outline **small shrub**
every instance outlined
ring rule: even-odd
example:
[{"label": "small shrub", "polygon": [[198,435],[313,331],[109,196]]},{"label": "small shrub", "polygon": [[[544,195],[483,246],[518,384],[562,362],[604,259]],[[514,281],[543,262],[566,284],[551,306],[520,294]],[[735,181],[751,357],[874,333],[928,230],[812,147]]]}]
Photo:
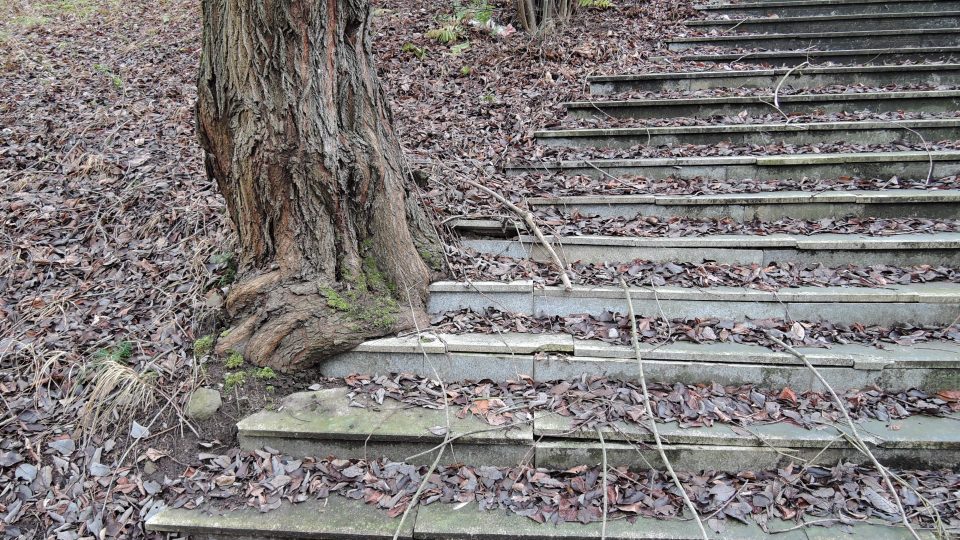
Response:
[{"label": "small shrub", "polygon": [[271,380],[277,377],[276,373],[269,367],[263,367],[258,369],[254,370],[254,377],[258,379],[265,380]]},{"label": "small shrub", "polygon": [[205,335],[195,341],[193,345],[193,352],[196,357],[202,357],[207,355],[212,350],[214,341],[213,335]]},{"label": "small shrub", "polygon": [[417,58],[417,59],[422,60],[427,56],[427,51],[423,48],[413,44],[414,43],[406,43],[401,48],[402,52],[411,54]]},{"label": "small shrub", "polygon": [[446,24],[438,28],[430,30],[425,34],[426,37],[434,40],[442,44],[447,44],[455,42],[463,36],[463,29],[457,24]]},{"label": "small shrub", "polygon": [[606,9],[612,8],[613,4],[612,0],[579,0],[579,6],[583,8]]},{"label": "small shrub", "polygon": [[108,360],[120,363],[125,363],[132,356],[133,352],[132,343],[127,341],[123,341],[112,347],[98,350],[94,355],[99,359],[104,360]]},{"label": "small shrub", "polygon": [[242,371],[232,372],[225,374],[224,381],[224,390],[229,391],[241,387],[246,383],[246,373]]},{"label": "small shrub", "polygon": [[450,50],[453,56],[458,56],[470,48],[470,42],[465,42],[460,44],[452,46]]},{"label": "small shrub", "polygon": [[228,369],[235,369],[239,368],[243,365],[244,361],[243,355],[237,351],[233,351],[229,356],[224,363],[224,366]]},{"label": "small shrub", "polygon": [[460,74],[463,76],[467,76],[471,75],[473,70],[470,66],[463,66],[460,70]]}]

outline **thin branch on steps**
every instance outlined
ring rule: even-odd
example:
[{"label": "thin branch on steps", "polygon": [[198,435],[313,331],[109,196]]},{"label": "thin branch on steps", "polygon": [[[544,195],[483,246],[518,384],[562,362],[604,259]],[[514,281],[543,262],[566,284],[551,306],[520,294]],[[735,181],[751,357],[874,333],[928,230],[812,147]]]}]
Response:
[{"label": "thin branch on steps", "polygon": [[559,271],[560,277],[566,291],[571,291],[573,287],[568,275],[566,267],[552,246],[547,240],[539,226],[536,223],[533,214],[526,210],[520,208],[498,193],[483,185],[468,179],[464,179],[463,181],[483,191],[493,197],[516,214],[520,216],[545,248]]},{"label": "thin branch on steps", "polygon": [[606,540],[606,533],[609,505],[608,489],[607,468],[607,451],[601,428],[597,427],[596,431],[601,445],[602,457],[601,471],[602,479],[602,493],[603,497],[602,501],[603,507],[602,513],[601,534],[601,540]]},{"label": "thin branch on steps", "polygon": [[820,383],[827,389],[835,403],[842,413],[850,430],[850,434],[859,450],[867,456],[884,479],[888,489],[895,502],[900,514],[902,522],[916,540],[921,540],[920,536],[910,523],[902,503],[901,499],[885,466],[880,463],[869,448],[857,429],[845,405],[833,388],[814,365],[801,353],[768,331],[766,336],[782,347],[792,355],[802,361],[807,368],[811,370]]},{"label": "thin branch on steps", "polygon": [[651,397],[646,383],[642,358],[639,345],[639,335],[634,308],[629,288],[625,280],[621,277],[620,282],[628,304],[631,327],[631,335],[633,347],[638,364],[640,385],[643,393],[646,413],[651,425],[651,429],[659,455],[684,500],[685,504],[690,511],[698,526],[704,540],[709,540],[709,536],[695,507],[686,492],[671,464],[665,452],[651,404]]}]

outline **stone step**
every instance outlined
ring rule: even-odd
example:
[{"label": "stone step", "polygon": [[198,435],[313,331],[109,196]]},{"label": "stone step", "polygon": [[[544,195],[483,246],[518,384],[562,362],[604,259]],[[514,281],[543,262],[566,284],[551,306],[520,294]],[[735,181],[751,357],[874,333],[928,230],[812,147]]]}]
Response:
[{"label": "stone step", "polygon": [[[505,166],[507,174],[538,173],[561,173],[569,176],[582,175],[598,178],[611,176],[641,176],[652,179],[701,177],[719,181],[750,179],[774,179],[797,181],[840,178],[846,176],[860,178],[897,178],[922,181],[928,177],[941,178],[960,174],[960,151],[906,152],[869,153],[806,154],[759,156],[623,159],[604,159],[589,161],[556,161]],[[931,158],[935,162],[932,176],[929,165]]]},{"label": "stone step", "polygon": [[[752,235],[709,235],[698,237],[661,238],[611,237],[605,236],[547,237],[563,258],[570,262],[581,261],[585,263],[612,263],[643,259],[660,263],[675,262],[767,265],[773,263],[822,264],[829,267],[843,266],[853,263],[864,266],[881,264],[899,266],[930,264],[937,265],[960,266],[960,233],[916,233],[902,235],[879,237],[840,234],[796,235],[777,234],[764,236]],[[533,236],[524,235],[515,240],[469,239],[463,241],[464,246],[485,253],[550,262],[549,256]]]},{"label": "stone step", "polygon": [[726,142],[733,144],[777,144],[800,145],[843,141],[849,144],[871,144],[910,143],[920,142],[917,132],[928,142],[954,140],[960,135],[960,118],[892,121],[875,120],[831,122],[711,125],[697,126],[681,126],[542,130],[536,131],[535,136],[539,142],[548,146],[588,148],[629,148],[640,145],[651,146],[684,145],[710,145]]},{"label": "stone step", "polygon": [[[527,375],[537,382],[575,379],[584,374],[628,381],[637,381],[635,353],[631,346],[575,338],[568,334],[501,334],[428,334],[372,340],[326,361],[319,368],[321,374],[330,377],[345,377],[357,373],[379,374],[406,373],[449,381],[484,380],[508,380]],[[750,381],[772,389],[789,387],[798,392],[825,390],[810,370],[790,354],[751,344],[674,342],[663,344],[640,344],[646,376],[654,382],[697,384],[707,381],[725,385],[737,385]],[[885,344],[883,348],[863,345],[836,345],[828,349],[808,347],[798,348],[837,391],[873,386],[898,391],[913,387],[932,392],[960,386],[960,345],[940,342],[904,346]]]},{"label": "stone step", "polygon": [[[237,423],[241,448],[251,450],[267,446],[290,456],[347,457],[366,459],[382,458],[425,465],[437,457],[435,448],[445,439],[438,428],[449,426],[451,436],[462,436],[451,443],[449,461],[497,466],[517,466],[524,464],[550,468],[567,468],[572,465],[593,465],[600,462],[595,432],[571,431],[571,420],[551,412],[537,412],[533,421],[497,429],[471,415],[461,418],[452,413],[448,420],[444,410],[410,407],[387,399],[378,410],[351,406],[345,388],[296,393],[285,398],[277,411],[263,410]],[[837,426],[826,422],[816,430],[783,423],[751,426],[748,430],[727,425],[684,429],[671,422],[659,425],[668,454],[675,469],[697,471],[705,469],[736,471],[777,468],[791,462],[783,453],[809,460],[819,454],[820,464],[832,464],[841,459],[860,464],[870,462],[845,440]],[[955,467],[960,460],[960,435],[956,419],[915,416],[893,422],[865,421],[858,428],[879,460],[887,465],[914,468]],[[647,445],[653,441],[647,429],[635,424],[620,424],[602,429],[608,444],[608,464],[614,467],[625,466],[640,469],[662,466],[654,450]],[[779,447],[779,454],[767,445]],[[626,437],[639,445],[630,445]]]},{"label": "stone step", "polygon": [[[206,510],[166,509],[146,522],[146,529],[152,532],[185,534],[194,540],[276,540],[292,538],[308,540],[391,540],[399,523],[399,518],[390,519],[385,511],[364,503],[335,495],[323,500],[312,500],[296,504],[284,501],[279,509],[264,513],[252,508],[234,510],[224,514],[212,514]],[[544,525],[522,516],[497,510],[482,510],[476,502],[465,505],[434,503],[420,506],[408,514],[404,528],[397,537],[402,539],[447,540],[539,540],[601,538],[605,533],[607,540],[701,540],[701,533],[693,521],[680,519],[664,520],[640,516],[633,522],[622,519],[610,520],[604,529],[600,523],[585,524],[565,522],[556,525]],[[814,527],[797,530],[797,523],[770,518],[762,529],[754,523],[744,524],[731,519],[725,521],[722,537],[727,540],[766,540],[773,532],[778,540],[837,540],[836,534],[879,540],[897,540],[905,538],[905,531],[889,524],[869,521],[847,526],[842,530]],[[932,533],[920,531],[922,540],[934,540]]]},{"label": "stone step", "polygon": [[765,17],[723,20],[711,19],[690,20],[683,23],[692,30],[746,33],[763,33],[780,34],[804,32],[842,32],[854,28],[861,30],[889,30],[909,28],[924,29],[960,27],[960,11],[940,12],[921,12],[887,13],[869,15],[856,14],[850,15],[843,15],[771,18]]},{"label": "stone step", "polygon": [[749,3],[706,5],[697,7],[705,13],[715,15],[726,15],[734,18],[757,17],[776,15],[781,17],[814,16],[908,12],[947,12],[960,10],[960,0],[859,0],[855,1],[843,0],[809,0],[799,1],[789,0],[758,3]]},{"label": "stone step", "polygon": [[716,63],[720,64],[729,63],[754,64],[768,66],[796,66],[804,63],[817,64],[827,63],[851,65],[881,65],[908,62],[955,62],[960,60],[960,46],[947,46],[945,47],[904,47],[867,49],[853,48],[846,50],[822,51],[759,51],[744,53],[739,52],[722,54],[685,54],[679,59],[684,62]]},{"label": "stone step", "polygon": [[[885,288],[827,287],[801,287],[767,291],[738,287],[689,288],[672,286],[631,289],[636,313],[651,316],[661,315],[669,319],[692,319],[715,318],[734,320],[777,318],[814,321],[824,320],[836,323],[891,326],[897,324],[930,325],[951,325],[960,313],[960,283],[921,283],[906,285],[891,285]],[[609,312],[627,313],[628,306],[620,287],[574,285],[570,292],[555,286],[536,288],[532,281],[463,283],[451,281],[440,281],[430,285],[429,312],[437,314],[467,308],[478,312],[491,308],[533,316],[565,316],[577,314],[588,314],[599,317]]]},{"label": "stone step", "polygon": [[883,47],[937,47],[954,46],[960,42],[960,28],[912,29],[907,28],[898,30],[862,30],[837,32],[769,34],[748,34],[677,38],[666,40],[670,51],[685,51],[702,47],[721,47],[737,49],[764,49],[770,51],[790,51],[798,49],[842,50],[857,48],[865,49]]},{"label": "stone step", "polygon": [[753,220],[805,219],[814,220],[849,216],[870,217],[916,217],[954,219],[960,218],[960,190],[924,190],[904,189],[883,191],[831,191],[814,193],[801,191],[769,192],[750,194],[729,194],[680,196],[662,195],[623,195],[550,197],[528,198],[527,203],[533,207],[558,207],[570,212],[576,211],[588,215],[633,217],[638,214],[666,218],[677,216],[693,218],[732,218],[738,221]]},{"label": "stone step", "polygon": [[[606,95],[624,92],[651,92],[694,91],[721,88],[774,88],[783,81],[782,88],[813,88],[834,85],[847,85],[886,86],[896,84],[960,85],[960,64],[909,64],[905,65],[860,66],[823,66],[805,67],[791,71],[787,68],[734,71],[706,71],[638,74],[589,77],[590,93],[598,95]],[[789,72],[789,78],[783,79]]]},{"label": "stone step", "polygon": [[[745,96],[638,99],[615,101],[588,101],[568,102],[564,104],[568,113],[575,117],[654,118],[732,116],[745,112],[752,117],[779,112],[774,103],[774,95],[772,90],[769,95]],[[940,91],[918,91],[821,94],[777,95],[779,110],[786,114],[798,114],[869,111],[878,113],[903,111],[920,112],[944,112],[960,110],[960,90],[944,90]]]},{"label": "stone step", "polygon": [[[145,525],[147,531],[159,533],[177,533],[188,536],[192,540],[263,540],[298,539],[327,540],[331,539],[382,540],[392,540],[400,521],[390,518],[387,513],[361,501],[357,501],[338,496],[332,496],[322,500],[312,499],[296,504],[284,501],[280,508],[264,513],[255,508],[242,508],[224,512],[168,508],[151,517]],[[413,539],[413,525],[416,519],[418,510],[414,508],[397,538]]]}]

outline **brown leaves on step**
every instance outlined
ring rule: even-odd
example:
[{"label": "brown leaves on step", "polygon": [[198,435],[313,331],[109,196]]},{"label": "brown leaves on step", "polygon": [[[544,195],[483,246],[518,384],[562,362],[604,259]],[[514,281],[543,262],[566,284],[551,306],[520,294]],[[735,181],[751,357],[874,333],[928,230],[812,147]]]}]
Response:
[{"label": "brown leaves on step", "polygon": [[[751,319],[740,321],[713,318],[695,319],[673,319],[667,323],[664,319],[638,314],[639,339],[643,343],[657,344],[671,342],[756,344],[776,348],[766,333],[770,332],[793,346],[826,348],[833,345],[856,343],[881,347],[885,344],[909,345],[931,341],[948,341],[960,343],[960,325],[945,327],[902,325],[887,327],[872,325],[831,323],[826,321],[788,321],[781,319]],[[566,316],[537,317],[501,311],[491,308],[480,312],[464,309],[433,315],[433,331],[440,333],[483,333],[488,334],[504,332],[531,333],[566,333],[582,339],[595,339],[611,343],[626,344],[630,343],[630,328],[628,316],[618,313],[609,312],[597,317],[585,314],[574,314]],[[803,337],[793,331],[794,324],[800,324],[804,330]]]},{"label": "brown leaves on step", "polygon": [[[571,279],[576,284],[600,286],[616,286],[622,276],[630,286],[674,286],[703,288],[716,286],[745,287],[767,290],[775,290],[786,287],[814,286],[819,287],[858,287],[877,288],[897,284],[943,282],[960,283],[960,268],[925,265],[906,267],[896,267],[883,265],[861,266],[850,265],[833,268],[816,265],[800,265],[792,263],[773,263],[766,265],[734,265],[711,263],[657,263],[638,259],[613,265],[576,262],[570,265]],[[448,257],[452,274],[456,280],[493,281],[533,280],[537,285],[551,286],[560,284],[558,273],[552,267],[529,259],[518,259],[450,247]]]},{"label": "brown leaves on step", "polygon": [[858,234],[872,236],[884,236],[913,233],[954,232],[960,231],[960,219],[885,218],[859,217],[839,218],[825,218],[818,220],[786,219],[771,221],[751,220],[745,221],[728,218],[691,218],[679,217],[661,218],[638,214],[632,217],[601,217],[582,214],[576,211],[568,212],[556,207],[550,207],[535,212],[539,222],[546,224],[555,235],[566,236],[598,235],[624,237],[691,237],[728,234],[768,235],[777,234],[809,235],[824,234]]},{"label": "brown leaves on step", "polygon": [[[266,512],[285,504],[338,495],[377,507],[393,518],[405,511],[428,468],[395,462],[313,458],[293,459],[270,450],[243,452],[235,449],[222,456],[202,460],[202,464],[168,485],[166,491],[172,507],[219,509],[247,506]],[[776,519],[801,523],[815,518],[835,520],[832,525],[843,529],[868,519],[897,523],[878,473],[868,468],[840,464],[830,467],[789,465],[777,470],[747,470],[734,474],[713,471],[679,472],[680,480],[701,515],[711,516],[710,525],[717,531],[724,531],[728,522],[755,523],[764,529]],[[585,465],[563,470],[536,468],[522,464],[516,467],[473,466],[454,464],[440,467],[426,479],[421,505],[474,503],[484,511],[504,511],[542,523],[594,523],[602,520],[603,470]],[[669,477],[655,470],[631,471],[621,467],[605,471],[610,505],[607,520],[624,519],[632,523],[638,518],[687,519],[682,502]],[[931,526],[934,518],[923,501],[936,505],[946,527],[960,527],[960,507],[951,503],[960,477],[952,471],[903,471],[899,473],[914,489],[901,488],[901,497],[914,525]]]},{"label": "brown leaves on step", "polygon": [[[350,399],[353,406],[379,406],[385,396],[408,406],[442,409],[448,403],[460,418],[472,415],[493,426],[525,422],[538,413],[553,413],[570,420],[570,429],[592,431],[615,424],[642,424],[646,419],[642,393],[637,383],[586,375],[574,380],[535,382],[528,378],[509,381],[447,382],[445,400],[442,386],[432,379],[405,374],[395,374],[390,376],[353,375],[343,381],[351,388]],[[677,422],[682,429],[724,424],[743,426],[784,422],[808,429],[842,420],[842,414],[827,394],[813,391],[798,393],[787,386],[778,391],[756,385],[724,386],[714,383],[694,384],[671,384],[658,383],[649,385],[652,409],[658,420],[664,422]],[[847,391],[844,395],[850,415],[857,420],[875,419],[883,422],[907,418],[915,415],[944,416],[960,411],[960,398],[952,400],[944,397],[954,395],[956,390],[932,395],[915,388],[894,394],[873,389]]]}]

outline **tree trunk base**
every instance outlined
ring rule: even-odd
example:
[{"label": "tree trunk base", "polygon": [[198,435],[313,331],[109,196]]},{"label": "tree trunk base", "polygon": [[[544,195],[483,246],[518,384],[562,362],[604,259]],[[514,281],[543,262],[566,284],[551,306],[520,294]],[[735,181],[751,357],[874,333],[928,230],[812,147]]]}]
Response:
[{"label": "tree trunk base", "polygon": [[412,307],[421,302],[411,301],[409,305],[400,304],[385,292],[359,287],[348,287],[335,283],[333,287],[310,281],[284,279],[278,271],[256,276],[234,285],[227,298],[225,308],[230,319],[236,322],[233,328],[217,342],[217,353],[224,354],[234,351],[239,352],[250,362],[285,372],[294,371],[314,366],[333,355],[351,350],[364,341],[416,327],[429,325],[429,319],[422,308]]}]

